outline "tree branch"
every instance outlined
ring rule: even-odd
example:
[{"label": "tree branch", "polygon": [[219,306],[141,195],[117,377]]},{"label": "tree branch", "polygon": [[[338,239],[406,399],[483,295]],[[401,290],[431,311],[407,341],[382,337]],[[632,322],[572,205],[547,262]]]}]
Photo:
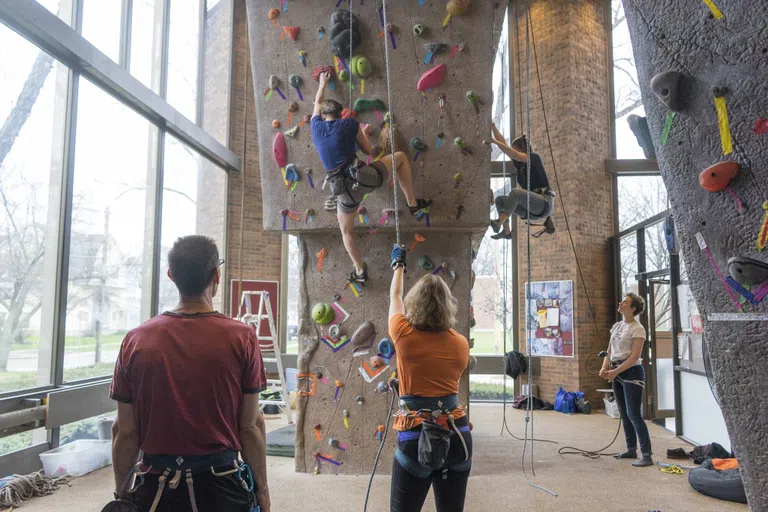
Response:
[{"label": "tree branch", "polygon": [[12,148],[22,128],[28,119],[35,104],[38,96],[53,66],[53,58],[41,50],[38,55],[19,95],[16,103],[0,129],[0,166],[2,164]]},{"label": "tree branch", "polygon": [[628,106],[616,112],[615,117],[616,119],[620,119],[638,107],[642,105],[642,99],[637,99]]}]

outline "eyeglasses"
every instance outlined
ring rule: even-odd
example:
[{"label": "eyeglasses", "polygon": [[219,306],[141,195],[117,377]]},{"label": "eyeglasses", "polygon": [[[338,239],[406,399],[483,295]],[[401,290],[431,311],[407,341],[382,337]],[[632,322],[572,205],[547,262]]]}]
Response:
[{"label": "eyeglasses", "polygon": [[225,263],[225,259],[219,259],[219,260],[216,266],[219,267],[220,267]]}]

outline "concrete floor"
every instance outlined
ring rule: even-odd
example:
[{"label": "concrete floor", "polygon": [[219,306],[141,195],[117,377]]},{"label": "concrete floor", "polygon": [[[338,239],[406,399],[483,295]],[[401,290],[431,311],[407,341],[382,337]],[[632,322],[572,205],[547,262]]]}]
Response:
[{"label": "concrete floor", "polygon": [[[747,512],[749,507],[702,496],[689,486],[686,475],[671,475],[660,472],[659,467],[635,468],[628,462],[606,457],[595,460],[573,455],[563,456],[557,454],[558,446],[542,443],[535,444],[535,476],[531,481],[558,494],[556,498],[529,485],[520,467],[522,443],[506,435],[501,437],[502,406],[494,404],[472,406],[475,454],[466,507],[467,512],[536,511],[557,512],[602,511],[621,512],[672,511],[721,512],[735,511]],[[294,459],[269,457],[269,479],[274,512],[294,511],[351,512],[362,510],[368,476],[346,476],[294,474]],[[541,412],[534,415],[536,437],[558,440],[561,446],[568,444],[598,450],[613,438],[619,421],[601,414],[567,416],[554,412]],[[53,512],[82,512],[99,511],[112,496],[112,470],[107,468],[78,479],[52,496],[34,499],[22,505],[24,511]],[[379,475],[374,481],[369,507],[370,512],[389,511],[389,477]],[[687,446],[662,427],[650,425],[654,449],[662,462],[668,448]],[[511,431],[522,437],[525,413],[508,407],[507,416]],[[278,428],[286,422],[284,417],[266,421],[269,429]],[[432,498],[428,497],[424,512],[435,511]],[[623,448],[623,435],[619,436],[615,449]],[[392,461],[382,461],[381,467],[390,465]]]}]

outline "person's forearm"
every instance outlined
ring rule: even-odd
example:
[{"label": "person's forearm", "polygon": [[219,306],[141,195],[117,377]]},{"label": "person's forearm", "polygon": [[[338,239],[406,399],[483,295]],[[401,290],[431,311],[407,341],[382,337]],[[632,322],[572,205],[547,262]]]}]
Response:
[{"label": "person's forearm", "polygon": [[245,461],[251,468],[256,486],[257,494],[261,499],[268,498],[269,492],[267,478],[266,453],[266,441],[265,424],[263,415],[259,414],[256,423],[240,432],[240,439],[242,447],[242,454]]},{"label": "person's forearm", "polygon": [[403,279],[404,269],[401,267],[398,268],[393,271],[393,277],[390,290],[390,298],[402,298],[403,290]]},{"label": "person's forearm", "polygon": [[138,438],[135,434],[118,432],[113,435],[112,449],[113,463],[113,469],[115,481],[116,491],[119,492],[127,476],[137,461],[139,452],[139,445]]},{"label": "person's forearm", "polygon": [[526,154],[518,151],[513,148],[505,143],[494,139],[494,141],[502,152],[512,159],[521,162],[526,162],[527,158]]},{"label": "person's forearm", "polygon": [[322,82],[320,84],[317,91],[315,99],[315,105],[320,105],[324,100],[324,94],[325,86]]},{"label": "person's forearm", "polygon": [[609,357],[605,356],[603,360],[602,370],[608,370],[609,368],[610,360],[609,362]]},{"label": "person's forearm", "polygon": [[635,356],[630,355],[623,363],[616,368],[617,375],[621,373],[635,365],[639,358]]}]

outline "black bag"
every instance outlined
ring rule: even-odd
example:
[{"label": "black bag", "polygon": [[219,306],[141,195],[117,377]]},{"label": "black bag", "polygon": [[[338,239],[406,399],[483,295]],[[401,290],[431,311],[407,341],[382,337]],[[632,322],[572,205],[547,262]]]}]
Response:
[{"label": "black bag", "polygon": [[434,470],[442,469],[446,462],[450,445],[450,439],[452,432],[444,428],[433,422],[427,421],[422,422],[422,430],[418,442],[418,462],[422,465],[430,468]]},{"label": "black bag", "polygon": [[590,414],[592,410],[591,405],[587,398],[584,396],[583,392],[578,392],[577,397],[575,402],[576,408],[576,412],[584,414]]},{"label": "black bag", "polygon": [[518,351],[512,351],[505,354],[505,372],[510,378],[516,379],[519,375],[527,372],[527,363],[525,357],[525,355]]}]

